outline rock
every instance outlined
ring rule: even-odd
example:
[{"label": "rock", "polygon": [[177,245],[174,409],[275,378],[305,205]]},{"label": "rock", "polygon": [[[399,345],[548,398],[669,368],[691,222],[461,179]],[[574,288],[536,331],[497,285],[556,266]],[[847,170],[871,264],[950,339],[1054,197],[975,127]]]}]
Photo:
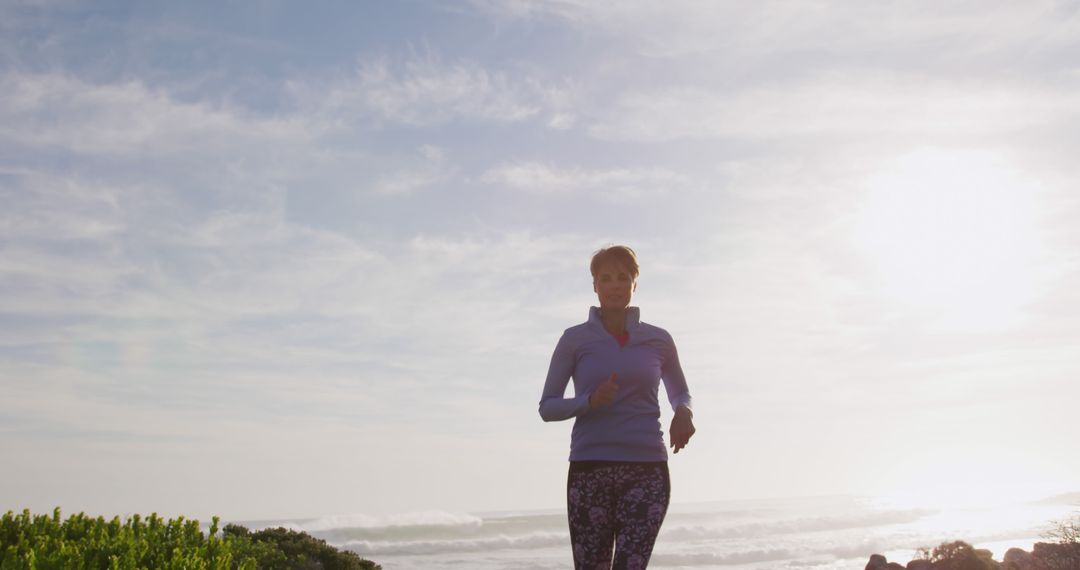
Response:
[{"label": "rock", "polygon": [[906,567],[907,570],[932,570],[932,563],[927,560],[913,560],[908,563]]},{"label": "rock", "polygon": [[883,555],[877,554],[873,554],[864,569],[865,570],[888,570],[888,564],[887,559]]},{"label": "rock", "polygon": [[1004,554],[1003,563],[1008,564],[1014,564],[1018,570],[1026,570],[1033,565],[1034,556],[1030,553],[1020,548],[1011,548]]},{"label": "rock", "polygon": [[894,562],[888,562],[884,556],[879,554],[875,554],[871,556],[864,570],[905,570],[904,566]]}]

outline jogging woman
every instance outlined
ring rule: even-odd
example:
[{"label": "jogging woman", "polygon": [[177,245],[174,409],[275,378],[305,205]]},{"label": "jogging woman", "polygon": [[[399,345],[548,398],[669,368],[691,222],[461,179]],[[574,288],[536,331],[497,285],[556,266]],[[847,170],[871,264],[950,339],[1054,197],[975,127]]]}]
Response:
[{"label": "jogging woman", "polygon": [[[645,569],[669,503],[670,493],[667,453],[659,420],[658,388],[662,379],[674,414],[669,432],[670,446],[677,454],[694,434],[690,395],[671,335],[663,329],[640,321],[640,309],[630,306],[639,272],[636,254],[627,246],[611,246],[594,253],[590,267],[600,307],[590,307],[588,321],[565,330],[554,351],[538,409],[544,421],[574,420],[567,487],[567,512],[576,570]],[[563,397],[570,378],[574,384],[574,398]]]}]

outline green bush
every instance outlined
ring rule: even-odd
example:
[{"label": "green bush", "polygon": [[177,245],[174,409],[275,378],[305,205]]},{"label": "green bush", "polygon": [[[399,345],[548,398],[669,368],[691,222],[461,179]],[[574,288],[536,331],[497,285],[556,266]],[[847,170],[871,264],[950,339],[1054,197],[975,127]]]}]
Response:
[{"label": "green bush", "polygon": [[329,545],[323,540],[314,538],[306,533],[289,530],[282,528],[274,528],[259,531],[251,534],[252,539],[257,542],[274,544],[291,560],[309,564],[303,567],[321,568],[325,570],[367,570],[377,568],[372,562],[363,559],[353,552],[341,551]]},{"label": "green bush", "polygon": [[976,549],[971,545],[962,541],[954,541],[940,544],[931,551],[927,549],[921,549],[921,554],[918,558],[930,561],[934,570],[999,570],[1001,566],[998,562],[992,559],[992,553],[988,550]]},{"label": "green bush", "polygon": [[56,508],[52,515],[32,515],[28,509],[17,515],[9,510],[0,521],[0,570],[255,570],[259,569],[280,570],[316,569],[333,570],[379,570],[379,566],[350,552],[342,552],[307,534],[279,529],[269,529],[253,533],[238,525],[228,525],[219,536],[219,517],[214,517],[208,534],[203,534],[198,520],[173,519],[165,520],[153,514],[146,518],[135,515],[122,522],[118,516],[106,522],[104,517],[93,518],[81,513],[61,520],[60,508]]}]

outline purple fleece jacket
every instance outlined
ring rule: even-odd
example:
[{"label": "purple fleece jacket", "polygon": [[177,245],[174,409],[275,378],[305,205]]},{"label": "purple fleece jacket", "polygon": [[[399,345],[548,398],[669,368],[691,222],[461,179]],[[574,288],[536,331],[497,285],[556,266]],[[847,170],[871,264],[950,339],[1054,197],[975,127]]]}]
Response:
[{"label": "purple fleece jacket", "polygon": [[[658,386],[662,378],[672,408],[691,407],[691,398],[672,337],[665,329],[641,322],[638,307],[628,307],[625,318],[630,340],[624,347],[604,329],[597,307],[590,307],[588,322],[566,329],[554,350],[538,411],[545,421],[559,421],[576,417],[572,432],[570,460],[663,461],[668,458],[659,420]],[[617,396],[611,405],[589,411],[589,395],[616,371]],[[574,398],[563,397],[570,377],[574,380]]]}]

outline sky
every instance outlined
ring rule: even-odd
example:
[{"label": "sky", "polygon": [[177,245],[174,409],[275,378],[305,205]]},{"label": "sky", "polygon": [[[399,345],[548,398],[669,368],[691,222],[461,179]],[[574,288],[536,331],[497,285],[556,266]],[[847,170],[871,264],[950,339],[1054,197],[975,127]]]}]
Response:
[{"label": "sky", "polygon": [[1080,162],[1080,1],[763,2],[530,0],[358,2],[83,2],[6,0],[0,3],[0,475],[0,511],[146,513],[242,519],[358,514],[562,509],[571,423],[543,423],[536,410],[551,353],[563,329],[584,321],[595,298],[588,269],[591,253],[610,243],[630,244],[642,262],[636,294],[643,319],[673,334],[694,399],[697,436],[672,461],[673,503],[855,493],[931,504],[1080,491],[1076,402],[1080,400]]}]

